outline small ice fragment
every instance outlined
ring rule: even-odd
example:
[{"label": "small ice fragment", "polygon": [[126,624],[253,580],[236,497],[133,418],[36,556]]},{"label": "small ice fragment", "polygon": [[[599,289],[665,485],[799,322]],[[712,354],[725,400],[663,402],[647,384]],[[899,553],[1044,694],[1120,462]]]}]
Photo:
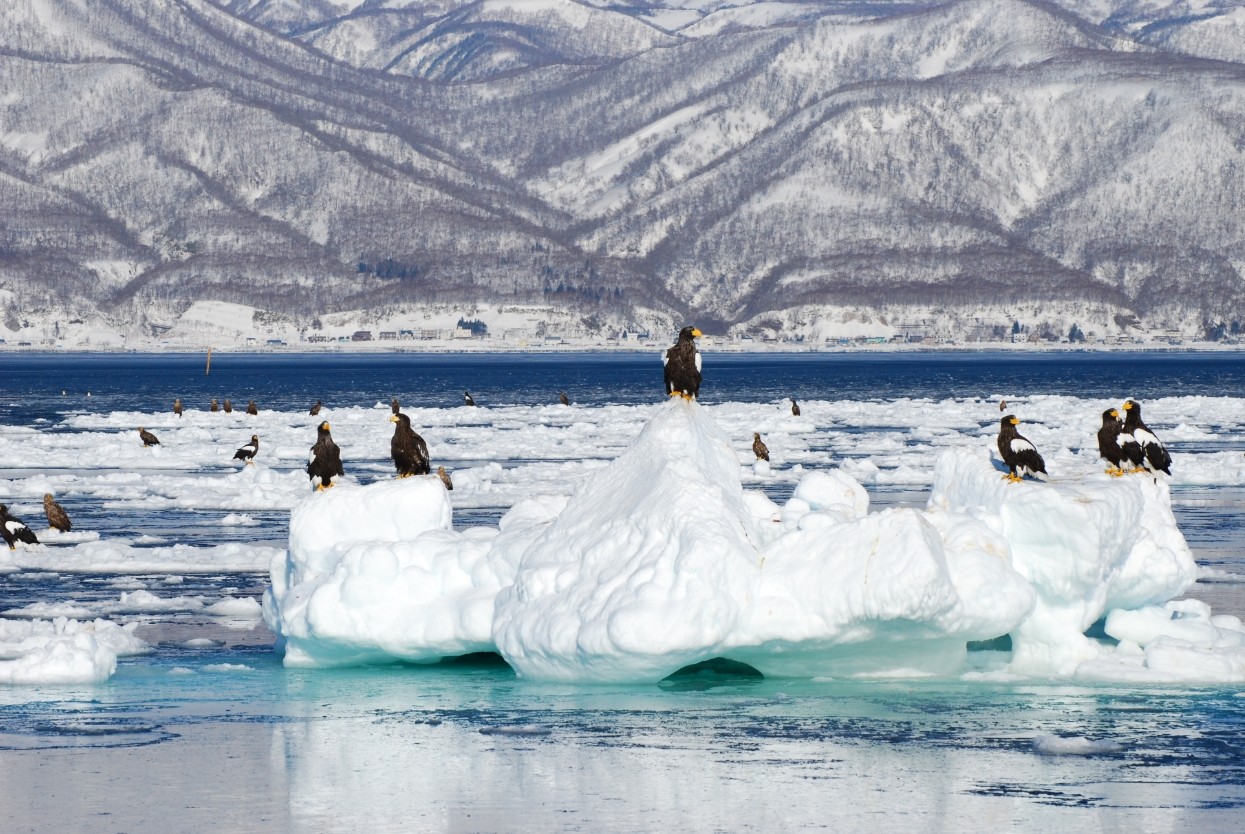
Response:
[{"label": "small ice fragment", "polygon": [[493,727],[485,727],[480,729],[481,735],[518,736],[546,736],[551,734],[552,729],[532,724]]},{"label": "small ice fragment", "polygon": [[1123,749],[1123,745],[1118,742],[1109,740],[1101,740],[1093,741],[1081,736],[1065,737],[1046,734],[1034,738],[1032,744],[1034,751],[1042,755],[1056,756],[1061,755],[1094,755],[1118,752]]}]

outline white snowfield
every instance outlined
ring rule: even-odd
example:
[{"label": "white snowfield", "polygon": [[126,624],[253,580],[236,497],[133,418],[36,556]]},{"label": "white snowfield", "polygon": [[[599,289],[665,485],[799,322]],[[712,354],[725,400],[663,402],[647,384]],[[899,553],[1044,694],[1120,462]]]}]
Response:
[{"label": "white snowfield", "polygon": [[[1094,462],[1056,453],[1051,483],[1007,484],[983,445],[949,445],[937,458],[928,508],[869,511],[864,487],[843,469],[806,472],[783,507],[744,487],[740,452],[705,407],[675,399],[663,405],[615,460],[582,474],[570,494],[522,499],[492,528],[452,530],[450,496],[434,477],[341,486],[305,499],[292,511],[289,552],[274,556],[263,615],[284,646],[286,665],[325,666],[394,660],[426,662],[474,651],[497,650],[524,679],[582,682],[652,682],[695,662],[722,656],[749,664],[767,675],[805,677],[963,675],[971,679],[1070,678],[1164,682],[1245,681],[1245,631],[1237,617],[1216,616],[1196,601],[1168,602],[1192,585],[1198,570],[1171,513],[1168,487],[1143,475],[1112,479]],[[1012,651],[974,651],[971,665],[966,643],[1011,635]],[[1087,637],[1084,632],[1104,617],[1110,640]]]}]

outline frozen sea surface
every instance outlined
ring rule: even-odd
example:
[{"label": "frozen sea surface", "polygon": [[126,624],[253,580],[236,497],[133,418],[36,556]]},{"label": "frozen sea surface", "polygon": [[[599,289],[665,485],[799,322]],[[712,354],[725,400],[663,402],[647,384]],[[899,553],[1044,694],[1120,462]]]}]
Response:
[{"label": "frozen sea surface", "polygon": [[[634,440],[661,392],[655,356],[370,356],[258,357],[217,355],[209,377],[197,357],[5,357],[0,382],[0,499],[42,536],[41,495],[53,491],[75,520],[75,533],[0,562],[0,609],[8,620],[94,619],[130,625],[151,651],[118,660],[116,675],[98,685],[0,687],[0,808],[8,830],[578,831],[884,829],[949,830],[1239,830],[1245,795],[1245,698],[1238,687],[1137,688],[1033,683],[767,681],[736,670],[702,670],[650,687],[553,687],[521,682],[497,659],[327,672],[282,669],[254,603],[268,583],[267,564],[286,544],[289,509],[308,492],[301,468],[317,422],[306,409],[321,398],[351,478],[364,483],[390,476],[388,401],[397,395],[439,462],[453,472],[455,527],[491,525],[522,496],[568,492]],[[1190,593],[1224,614],[1244,615],[1245,363],[1231,355],[709,356],[702,400],[736,444],[746,485],[781,501],[810,469],[841,467],[866,485],[874,508],[924,505],[941,450],[992,443],[1003,397],[1055,472],[1097,468],[1094,435],[1102,409],[1134,396],[1175,457],[1172,504],[1204,576]],[[766,438],[773,462],[768,475],[752,471],[750,445],[754,430]],[[254,433],[262,438],[258,465],[244,469],[230,457]],[[156,432],[162,447],[142,449],[136,426]],[[234,400],[232,415],[207,413],[212,398]],[[168,408],[179,395],[189,410],[179,419]],[[461,391],[470,389],[481,407],[462,407]],[[260,415],[242,414],[247,399],[257,399]],[[564,388],[575,404],[555,404]]]}]

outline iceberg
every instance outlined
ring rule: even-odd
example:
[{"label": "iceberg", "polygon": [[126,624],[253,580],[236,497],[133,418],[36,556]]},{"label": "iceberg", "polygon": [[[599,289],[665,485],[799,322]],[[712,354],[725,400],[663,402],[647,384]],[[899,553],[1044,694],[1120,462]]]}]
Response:
[{"label": "iceberg", "polygon": [[[358,485],[344,484],[306,498],[292,510],[289,550],[274,557],[262,611],[292,667],[397,661],[428,662],[478,651],[496,651],[525,679],[584,683],[657,681],[690,664],[723,656],[776,677],[947,676],[965,673],[969,642],[1011,636],[1007,675],[1170,680],[1183,650],[1192,679],[1241,679],[1239,624],[1190,607],[1182,617],[1206,620],[1195,635],[1153,625],[1196,578],[1196,565],[1171,513],[1166,484],[1143,476],[1115,479],[1095,474],[1037,483],[1007,484],[987,451],[952,447],[939,457],[927,508],[870,511],[866,489],[846,470],[807,471],[783,506],[741,484],[753,472],[703,406],[679,399],[660,405],[634,441],[608,465],[586,473],[569,496],[539,496],[518,502],[495,527],[454,531],[449,496],[434,476]],[[1107,622],[1107,637],[1085,635],[1099,621]]]}]

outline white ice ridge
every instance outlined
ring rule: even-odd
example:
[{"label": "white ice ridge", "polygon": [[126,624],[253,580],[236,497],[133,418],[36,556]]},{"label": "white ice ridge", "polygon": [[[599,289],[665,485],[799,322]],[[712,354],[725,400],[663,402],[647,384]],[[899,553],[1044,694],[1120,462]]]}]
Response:
[{"label": "white ice ridge", "polygon": [[19,621],[0,619],[0,684],[65,684],[96,683],[107,679],[115,672],[117,657],[140,654],[149,651],[147,644],[134,635],[135,624],[124,626],[102,619],[86,623],[59,617],[53,620]]},{"label": "white ice ridge", "polygon": [[[741,485],[741,466],[729,438],[699,404],[675,400],[663,405],[618,459],[584,477],[571,497],[531,498],[516,504],[495,528],[453,529],[448,495],[434,476],[339,487],[304,499],[292,512],[289,552],[274,556],[263,614],[284,645],[286,665],[335,665],[392,660],[427,662],[475,651],[498,651],[524,679],[588,682],[652,682],[694,662],[722,656],[750,664],[766,675],[810,677],[956,675],[965,670],[968,642],[1011,635],[1013,649],[990,674],[1170,680],[1245,680],[1238,622],[1197,610],[1161,608],[1194,582],[1196,567],[1172,516],[1167,485],[1140,475],[1117,479],[1095,474],[1043,483],[1006,484],[985,450],[951,449],[939,458],[928,508],[868,512],[868,494],[844,471],[810,471],[783,507]],[[1090,639],[1084,632],[1104,616],[1113,639]],[[1171,658],[1178,649],[1201,659],[1185,668]],[[1144,618],[1146,628],[1131,625],[1130,615]]]}]

